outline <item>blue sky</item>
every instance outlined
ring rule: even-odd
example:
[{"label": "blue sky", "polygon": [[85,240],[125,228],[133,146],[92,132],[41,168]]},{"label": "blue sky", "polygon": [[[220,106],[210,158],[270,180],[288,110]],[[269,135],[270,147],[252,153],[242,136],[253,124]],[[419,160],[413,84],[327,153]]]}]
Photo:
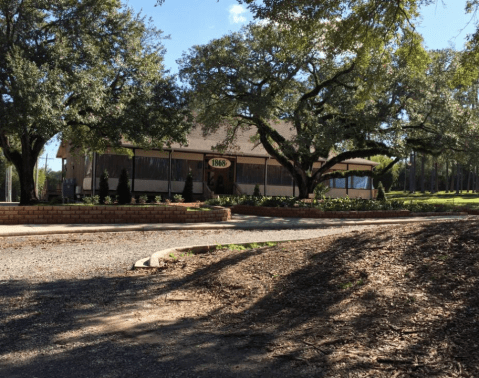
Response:
[{"label": "blue sky", "polygon": [[[156,0],[129,0],[128,6],[148,17],[159,29],[163,30],[165,35],[170,35],[170,39],[163,41],[167,51],[165,58],[165,67],[173,73],[177,72],[176,60],[180,58],[183,52],[188,50],[191,46],[208,43],[212,39],[220,37],[231,31],[237,31],[245,24],[252,20],[251,14],[234,0],[166,0],[162,6],[155,7]],[[471,16],[464,13],[465,0],[437,0],[437,4],[431,5],[422,9],[422,22],[418,29],[424,37],[426,47],[430,49],[438,49],[450,47],[454,47],[459,50],[463,48],[466,36],[475,30],[474,21]],[[49,154],[48,166],[55,170],[61,170],[61,159],[50,159],[55,156],[58,146],[58,142],[52,142],[45,149],[40,165],[45,166],[45,155]]]}]

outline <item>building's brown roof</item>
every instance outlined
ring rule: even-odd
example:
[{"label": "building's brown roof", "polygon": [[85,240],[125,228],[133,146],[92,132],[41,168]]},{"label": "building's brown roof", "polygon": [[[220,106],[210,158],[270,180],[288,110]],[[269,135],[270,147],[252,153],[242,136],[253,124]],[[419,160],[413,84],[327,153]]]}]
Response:
[{"label": "building's brown roof", "polygon": [[[209,153],[213,152],[212,148],[216,145],[224,140],[226,136],[226,128],[220,128],[214,133],[204,136],[201,126],[197,124],[190,132],[187,138],[189,145],[181,145],[177,143],[173,144],[171,149],[178,151],[204,153]],[[256,134],[255,129],[253,127],[248,130],[239,131],[234,146],[226,151],[224,154],[229,155],[233,155],[257,157],[268,157],[269,155],[260,143],[255,143],[251,142],[251,138]],[[279,122],[275,124],[275,129],[288,140],[293,136],[294,131],[291,127],[291,125],[284,122]],[[346,160],[343,163],[356,164],[360,164],[372,166],[378,165],[379,163],[364,159],[358,158]],[[125,141],[123,144],[124,147],[135,147],[132,143]],[[57,152],[57,157],[61,156],[62,144]],[[325,159],[319,159],[319,161],[325,161]],[[62,150],[63,154],[66,151]],[[169,148],[164,149],[169,150]]]},{"label": "building's brown roof", "polygon": [[[172,149],[181,149],[189,152],[210,153],[215,145],[224,140],[226,136],[226,132],[225,128],[221,128],[216,132],[205,137],[200,126],[195,126],[188,135],[188,146],[182,146],[178,144],[172,145]],[[251,138],[257,133],[253,127],[248,130],[239,132],[234,147],[226,151],[225,154],[245,156],[268,157],[269,155],[261,144],[251,142]],[[294,132],[289,124],[280,122],[274,125],[276,130],[287,139],[291,138]],[[361,164],[375,166],[380,164],[366,159],[355,158],[344,161],[344,163],[355,164]],[[319,161],[325,161],[325,159],[319,159]]]}]

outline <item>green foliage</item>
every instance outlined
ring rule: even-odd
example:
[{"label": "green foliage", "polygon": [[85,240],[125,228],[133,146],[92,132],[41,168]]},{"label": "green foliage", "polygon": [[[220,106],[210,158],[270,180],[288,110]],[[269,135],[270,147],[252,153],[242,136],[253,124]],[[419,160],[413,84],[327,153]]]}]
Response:
[{"label": "green foliage", "polygon": [[83,197],[83,200],[84,204],[89,205],[98,205],[100,202],[100,197],[97,195],[93,196],[87,196]]},{"label": "green foliage", "polygon": [[256,184],[254,188],[253,195],[255,197],[259,197],[261,196],[260,185],[258,184]]},{"label": "green foliage", "polygon": [[109,194],[109,185],[108,180],[109,178],[108,171],[105,169],[103,173],[102,173],[100,177],[99,188],[99,193],[100,203],[105,203],[105,199]]},{"label": "green foliage", "polygon": [[193,202],[193,177],[191,172],[189,172],[185,181],[185,184],[184,189],[182,195],[186,202],[188,203]]},{"label": "green foliage", "polygon": [[380,180],[377,188],[378,192],[377,193],[377,197],[376,199],[380,201],[383,201],[387,199],[386,196],[385,192],[384,187],[381,181]]},{"label": "green foliage", "polygon": [[314,197],[316,200],[323,199],[324,199],[326,195],[330,190],[330,188],[324,184],[323,183],[319,183],[314,189]]},{"label": "green foliage", "polygon": [[143,195],[139,196],[139,203],[142,204],[146,204],[148,200],[148,196],[146,195]]},{"label": "green foliage", "polygon": [[105,196],[103,203],[106,205],[111,205],[113,202],[112,198],[109,196]]},{"label": "green foliage", "polygon": [[161,195],[156,195],[154,198],[155,203],[157,204],[161,203],[162,199]]},{"label": "green foliage", "polygon": [[132,200],[132,197],[130,188],[130,184],[127,169],[123,168],[120,175],[118,184],[117,189],[117,195],[118,203],[121,204],[130,204]]},{"label": "green foliage", "polygon": [[[226,127],[226,137],[217,147],[224,150],[234,143],[238,130],[254,128],[256,139],[294,178],[301,198],[307,198],[318,183],[340,176],[371,176],[371,172],[364,171],[332,172],[332,167],[348,159],[363,158],[379,154],[390,156],[403,156],[409,147],[440,149],[447,134],[439,131],[438,120],[445,124],[454,106],[448,105],[445,86],[437,94],[433,89],[433,79],[426,74],[430,57],[421,49],[419,37],[414,33],[389,35],[385,38],[400,38],[388,46],[373,37],[359,45],[370,47],[353,51],[336,41],[330,47],[328,37],[334,28],[331,22],[317,21],[306,29],[279,27],[273,23],[266,25],[251,24],[240,31],[212,41],[206,45],[193,47],[180,61],[180,78],[191,86],[191,98],[198,122],[202,124],[206,132],[215,132],[220,127]],[[313,169],[313,164],[322,159],[327,160],[321,167]],[[278,123],[290,123],[292,127],[281,127]],[[319,54],[318,51],[332,51],[327,54]],[[433,113],[435,117],[433,122],[428,121]],[[415,57],[408,55],[413,49]]]},{"label": "green foliage", "polygon": [[454,211],[454,207],[437,205],[422,202],[394,200],[371,200],[356,198],[329,198],[308,204],[296,197],[269,197],[265,196],[261,197],[247,196],[226,196],[221,198],[206,201],[207,205],[227,206],[242,205],[272,207],[313,207],[325,211],[367,211],[390,210],[409,210],[413,212],[435,212]]},{"label": "green foliage", "polygon": [[33,188],[33,167],[44,145],[58,133],[75,147],[84,148],[85,144],[99,152],[110,146],[119,146],[122,138],[136,144],[158,146],[175,141],[186,142],[185,136],[190,126],[185,96],[163,67],[162,33],[117,0],[112,1],[82,2],[66,0],[44,1],[16,1],[6,0],[0,8],[0,23],[2,27],[2,39],[0,79],[0,117],[5,121],[0,123],[0,144],[7,159],[14,164],[22,175],[21,204],[27,204],[36,200]]},{"label": "green foliage", "polygon": [[404,209],[404,203],[401,201],[381,201],[361,199],[358,198],[356,199],[345,197],[346,198],[327,199],[316,204],[315,207],[320,209],[324,211],[367,211],[390,210],[399,210]]},{"label": "green foliage", "polygon": [[439,207],[437,207],[432,204],[421,202],[416,202],[410,201],[409,203],[407,202],[404,203],[404,208],[413,212],[421,213],[422,212],[438,212],[447,210],[443,208]]},{"label": "green foliage", "polygon": [[180,194],[176,194],[174,195],[173,196],[173,202],[177,203],[181,203],[184,202],[184,199],[182,195]]},{"label": "green foliage", "polygon": [[[400,165],[394,165],[391,169],[379,176],[375,176],[373,179],[373,184],[375,188],[378,188],[379,182],[380,181],[383,183],[386,194],[390,191],[392,186],[396,184],[399,176]],[[375,171],[381,171],[387,167],[393,160],[393,159],[383,155],[378,155],[371,157],[370,161],[374,161],[380,163],[379,165],[375,167]]]}]

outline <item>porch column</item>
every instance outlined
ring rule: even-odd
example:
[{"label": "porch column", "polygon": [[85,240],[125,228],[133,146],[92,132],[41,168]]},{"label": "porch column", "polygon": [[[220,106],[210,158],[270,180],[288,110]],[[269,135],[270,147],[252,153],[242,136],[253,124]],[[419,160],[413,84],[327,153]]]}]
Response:
[{"label": "porch column", "polygon": [[171,183],[172,165],[172,150],[170,150],[169,153],[169,160],[168,177],[168,197],[171,198]]},{"label": "porch column", "polygon": [[135,184],[135,177],[136,159],[135,160],[136,152],[136,148],[133,148],[132,167],[131,187],[131,192],[134,192]]},{"label": "porch column", "polygon": [[268,164],[267,165],[269,158],[268,156],[267,158],[265,158],[264,176],[264,196],[266,196],[267,190],[267,176],[268,168],[267,170]]},{"label": "porch column", "polygon": [[[349,178],[351,177],[346,177],[345,184],[346,194],[348,197],[349,193]],[[347,169],[345,170],[349,171],[349,164],[347,164]]]},{"label": "porch column", "polygon": [[96,169],[97,153],[95,152],[93,153],[92,166],[92,181],[91,183],[92,187],[91,192],[91,196],[93,196],[95,195],[96,183]]}]

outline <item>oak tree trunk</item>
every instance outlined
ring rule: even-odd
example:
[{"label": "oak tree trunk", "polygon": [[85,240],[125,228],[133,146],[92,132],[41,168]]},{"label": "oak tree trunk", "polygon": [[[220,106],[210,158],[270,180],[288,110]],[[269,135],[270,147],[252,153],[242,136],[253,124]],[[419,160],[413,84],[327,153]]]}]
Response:
[{"label": "oak tree trunk", "polygon": [[34,173],[35,165],[43,147],[46,143],[46,139],[39,137],[33,137],[27,134],[21,137],[21,152],[10,145],[8,138],[4,135],[0,135],[0,141],[4,155],[8,161],[14,164],[15,167],[19,176],[20,184],[20,205],[24,206],[33,204],[38,202],[35,188]]}]

